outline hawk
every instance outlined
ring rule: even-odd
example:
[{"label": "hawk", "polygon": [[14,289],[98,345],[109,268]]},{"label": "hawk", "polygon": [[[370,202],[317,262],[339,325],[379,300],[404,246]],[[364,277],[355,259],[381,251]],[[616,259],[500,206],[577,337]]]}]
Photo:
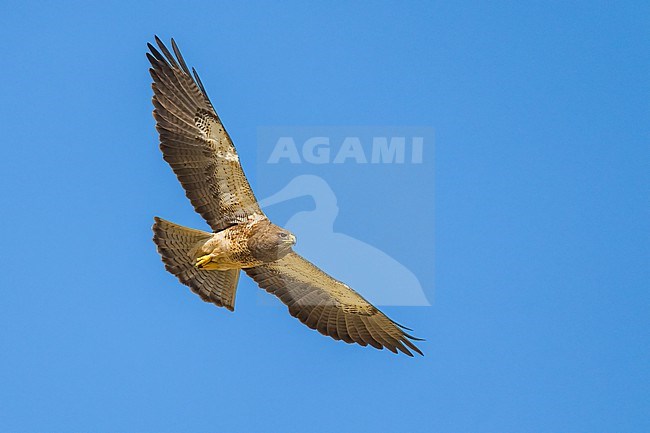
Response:
[{"label": "hawk", "polygon": [[190,71],[173,39],[171,43],[174,56],[159,38],[155,37],[158,49],[149,43],[147,57],[151,64],[154,116],[164,160],[169,163],[195,209],[213,229],[211,233],[189,228],[155,217],[153,238],[166,269],[205,301],[232,311],[241,269],[262,288],[276,296],[287,306],[290,314],[309,327],[337,340],[413,355],[422,353],[412,340],[421,340],[407,333],[410,329],[394,322],[346,284],[333,278],[291,249],[297,240],[292,233],[272,223],[262,211],[243,172],[236,149],[214,108],[196,71]]}]

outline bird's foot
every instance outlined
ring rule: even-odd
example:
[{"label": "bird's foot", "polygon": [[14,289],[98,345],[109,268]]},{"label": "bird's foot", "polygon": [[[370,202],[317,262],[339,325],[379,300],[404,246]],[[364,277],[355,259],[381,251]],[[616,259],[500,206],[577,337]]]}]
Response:
[{"label": "bird's foot", "polygon": [[194,266],[199,269],[201,269],[205,267],[211,260],[211,256],[209,255],[205,255],[196,259],[196,262]]}]

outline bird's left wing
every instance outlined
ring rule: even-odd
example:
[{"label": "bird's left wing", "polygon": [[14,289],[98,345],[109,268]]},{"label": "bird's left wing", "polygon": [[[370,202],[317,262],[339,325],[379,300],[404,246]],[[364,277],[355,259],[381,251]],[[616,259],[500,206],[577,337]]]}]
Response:
[{"label": "bird's left wing", "polygon": [[175,57],[156,36],[156,42],[160,51],[148,43],[150,52],[147,56],[152,66],[150,72],[153,79],[152,87],[154,92],[153,103],[155,107],[154,114],[157,123],[156,127],[160,135],[160,145],[164,158],[171,166],[185,190],[196,211],[205,219],[215,232],[246,220],[250,215],[263,214],[244,174],[235,148],[230,137],[214,109],[196,72],[190,72],[173,39],[172,46]]},{"label": "bird's left wing", "polygon": [[288,306],[290,314],[309,327],[335,339],[364,346],[369,345],[379,349],[386,348],[395,353],[399,351],[413,357],[411,350],[423,354],[411,340],[420,340],[405,332],[406,328],[394,322],[347,285],[333,278],[295,252],[292,252],[280,260],[244,270],[265,290],[275,295]]}]

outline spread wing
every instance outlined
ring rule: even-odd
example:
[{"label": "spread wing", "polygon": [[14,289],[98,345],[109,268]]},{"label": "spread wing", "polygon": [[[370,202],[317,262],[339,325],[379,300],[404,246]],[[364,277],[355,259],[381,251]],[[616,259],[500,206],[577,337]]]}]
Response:
[{"label": "spread wing", "polygon": [[275,295],[288,306],[290,314],[309,327],[333,338],[348,343],[357,343],[363,346],[370,345],[378,349],[387,348],[396,354],[398,350],[412,357],[411,350],[423,355],[411,340],[420,340],[405,332],[408,328],[403,327],[390,319],[356,292],[342,282],[336,280],[296,253],[292,252],[280,260],[244,270],[264,289]]},{"label": "spread wing", "polygon": [[153,91],[154,117],[157,123],[156,127],[160,135],[160,145],[164,158],[171,166],[185,190],[196,211],[205,219],[215,232],[244,221],[252,214],[263,214],[244,174],[234,145],[214,109],[196,72],[191,74],[173,39],[172,44],[175,58],[156,36],[156,42],[162,53],[148,43],[150,51],[147,56],[152,66],[150,72],[153,79]]}]

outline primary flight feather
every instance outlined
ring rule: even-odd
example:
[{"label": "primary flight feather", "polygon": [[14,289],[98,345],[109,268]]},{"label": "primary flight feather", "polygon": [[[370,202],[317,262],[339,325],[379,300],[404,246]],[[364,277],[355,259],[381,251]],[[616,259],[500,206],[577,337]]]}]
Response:
[{"label": "primary flight feather", "polygon": [[163,157],[171,166],[195,209],[207,221],[213,233],[187,228],[156,217],[153,228],[154,240],[167,270],[206,301],[233,311],[240,270],[244,270],[260,287],[273,294],[288,306],[290,314],[311,328],[338,340],[412,355],[412,351],[423,354],[411,340],[419,340],[406,332],[406,328],[394,322],[347,285],[333,278],[292,250],[297,238],[292,233],[272,223],[262,211],[244,174],[234,145],[209,99],[195,70],[190,72],[173,38],[171,42],[173,55],[156,36],[157,49],[149,43],[147,56],[151,64],[154,113]]}]

